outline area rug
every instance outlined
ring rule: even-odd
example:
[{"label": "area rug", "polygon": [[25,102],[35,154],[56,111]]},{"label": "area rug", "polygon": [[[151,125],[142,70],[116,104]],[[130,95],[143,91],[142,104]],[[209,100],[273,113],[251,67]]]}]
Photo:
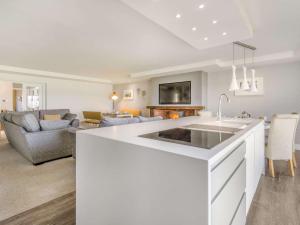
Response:
[{"label": "area rug", "polygon": [[49,162],[36,166],[33,165],[12,148],[7,141],[7,140],[2,137],[0,139],[0,221],[1,221],[28,210],[62,196],[75,191],[75,160],[71,157]]}]

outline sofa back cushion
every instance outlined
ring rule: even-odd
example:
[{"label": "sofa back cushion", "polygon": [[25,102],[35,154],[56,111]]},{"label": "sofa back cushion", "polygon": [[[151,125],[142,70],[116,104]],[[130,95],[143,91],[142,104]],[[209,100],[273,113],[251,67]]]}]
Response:
[{"label": "sofa back cushion", "polygon": [[62,118],[66,115],[64,114],[66,114],[70,112],[70,110],[68,109],[52,109],[50,110],[40,110],[39,113],[39,118],[40,120],[44,120],[44,115],[57,115],[59,114],[61,119]]},{"label": "sofa back cushion", "polygon": [[151,117],[147,117],[139,116],[140,122],[147,122],[156,121],[163,120],[163,117],[159,116]]},{"label": "sofa back cushion", "polygon": [[35,132],[40,131],[40,127],[39,123],[37,119],[33,113],[26,112],[24,113],[12,113],[11,119],[13,123],[14,123],[19,126],[23,127],[27,132]]},{"label": "sofa back cushion", "polygon": [[6,114],[5,112],[3,117],[5,121],[12,122],[12,113],[7,112]]},{"label": "sofa back cushion", "polygon": [[133,118],[113,118],[105,117],[101,122],[101,126],[104,127],[120,125],[128,124],[133,123],[139,123],[140,121],[139,119],[135,117]]},{"label": "sofa back cushion", "polygon": [[40,122],[41,130],[44,131],[55,130],[67,128],[69,126],[70,122],[69,120],[40,120]]}]

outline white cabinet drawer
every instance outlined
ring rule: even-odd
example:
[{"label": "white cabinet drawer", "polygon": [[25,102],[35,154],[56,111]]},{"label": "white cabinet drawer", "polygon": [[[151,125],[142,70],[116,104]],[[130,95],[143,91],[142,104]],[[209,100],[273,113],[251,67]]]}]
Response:
[{"label": "white cabinet drawer", "polygon": [[246,183],[246,163],[244,159],[241,164],[237,168],[232,176],[225,185],[223,189],[217,195],[213,201],[211,207],[211,217],[212,225],[230,225],[231,222],[239,205],[241,199],[245,191]]},{"label": "white cabinet drawer", "polygon": [[245,225],[246,223],[246,198],[245,194],[244,194],[239,206],[238,210],[237,210],[232,222],[231,225]]},{"label": "white cabinet drawer", "polygon": [[224,159],[214,168],[212,169],[211,174],[211,193],[212,199],[215,198],[216,194],[220,191],[226,182],[227,181],[244,158],[246,153],[246,145],[244,142],[240,145]]}]

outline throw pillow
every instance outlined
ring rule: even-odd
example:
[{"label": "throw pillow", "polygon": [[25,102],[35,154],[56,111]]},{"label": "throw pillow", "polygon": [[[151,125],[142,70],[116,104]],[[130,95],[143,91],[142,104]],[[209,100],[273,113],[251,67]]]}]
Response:
[{"label": "throw pillow", "polygon": [[57,120],[61,120],[61,116],[58,114],[49,115],[45,114],[43,119],[46,120],[52,120],[50,121]]},{"label": "throw pillow", "polygon": [[54,130],[67,128],[69,125],[70,121],[68,120],[40,120],[40,122],[41,130],[44,131]]},{"label": "throw pillow", "polygon": [[75,114],[70,113],[66,113],[63,117],[62,119],[65,120],[74,121],[72,120],[76,119],[77,115]]},{"label": "throw pillow", "polygon": [[12,117],[12,122],[19,126],[23,127],[26,131],[31,132],[35,132],[40,131],[40,126],[37,119],[34,114],[30,113],[25,113],[27,114],[13,114]]}]

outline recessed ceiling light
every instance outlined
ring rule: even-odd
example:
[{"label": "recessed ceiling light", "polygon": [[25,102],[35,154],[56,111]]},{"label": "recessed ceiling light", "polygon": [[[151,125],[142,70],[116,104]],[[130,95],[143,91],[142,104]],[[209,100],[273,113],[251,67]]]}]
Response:
[{"label": "recessed ceiling light", "polygon": [[194,27],[193,26],[192,31],[196,31],[197,29],[198,28]]},{"label": "recessed ceiling light", "polygon": [[207,41],[208,39],[208,37],[204,37],[204,40]]},{"label": "recessed ceiling light", "polygon": [[213,24],[217,24],[219,22],[217,20],[213,20],[212,22]]},{"label": "recessed ceiling light", "polygon": [[201,9],[202,9],[206,6],[204,4],[200,4],[198,8]]},{"label": "recessed ceiling light", "polygon": [[222,35],[225,36],[228,34],[225,32],[223,32]]},{"label": "recessed ceiling light", "polygon": [[176,14],[176,18],[179,19],[181,18],[181,14]]}]

